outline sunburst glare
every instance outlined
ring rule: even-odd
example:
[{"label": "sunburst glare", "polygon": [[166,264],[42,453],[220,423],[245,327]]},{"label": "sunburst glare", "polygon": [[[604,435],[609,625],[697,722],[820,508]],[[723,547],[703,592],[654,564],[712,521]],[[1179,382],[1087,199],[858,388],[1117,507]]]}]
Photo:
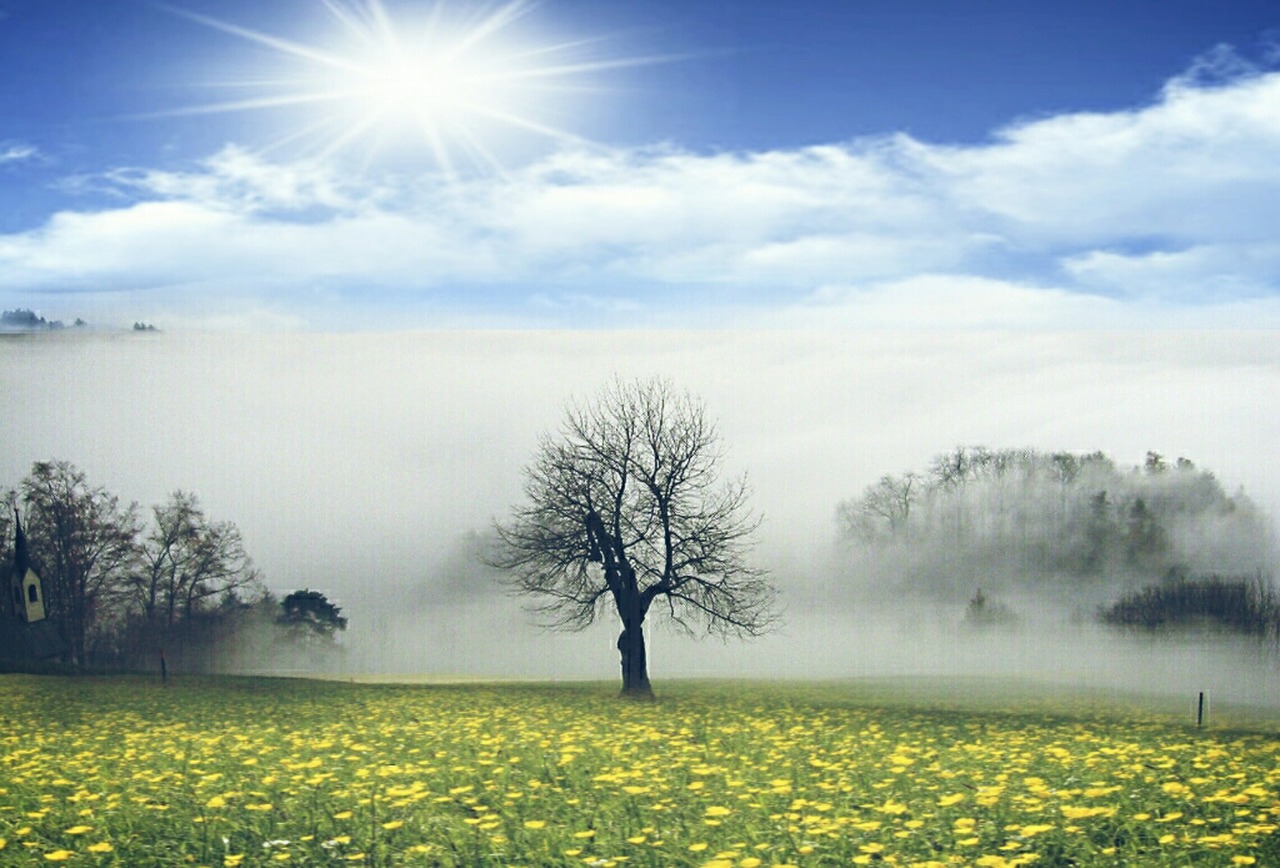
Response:
[{"label": "sunburst glare", "polygon": [[669,57],[599,57],[600,39],[545,40],[526,20],[535,3],[517,0],[498,6],[455,3],[412,4],[392,11],[382,0],[319,0],[328,15],[329,31],[317,38],[285,37],[181,8],[167,7],[171,12],[267,50],[260,67],[205,85],[236,94],[236,98],[188,105],[160,113],[166,116],[291,110],[289,126],[265,145],[263,150],[294,147],[321,157],[355,153],[366,165],[381,159],[409,155],[427,160],[449,175],[465,171],[502,171],[505,157],[539,142],[590,144],[563,119],[581,108],[582,95],[603,90],[602,71],[659,62]]}]

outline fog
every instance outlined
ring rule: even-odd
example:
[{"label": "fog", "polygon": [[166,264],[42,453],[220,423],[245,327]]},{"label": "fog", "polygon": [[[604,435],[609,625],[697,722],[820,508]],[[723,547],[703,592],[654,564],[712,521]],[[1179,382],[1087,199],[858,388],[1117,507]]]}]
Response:
[{"label": "fog", "polygon": [[1240,487],[1270,516],[1280,515],[1280,339],[1267,332],[1001,333],[770,331],[444,331],[415,333],[250,335],[62,333],[0,337],[0,392],[7,407],[0,489],[18,484],[36,460],[66,459],[85,471],[90,481],[147,508],[178,488],[195,492],[212,518],[236,523],[268,586],[281,594],[304,586],[324,591],[350,617],[343,671],[543,679],[616,678],[615,625],[607,621],[577,635],[543,631],[471,556],[476,540],[521,497],[521,474],[542,433],[556,429],[569,398],[587,398],[613,377],[662,375],[704,399],[725,443],[725,473],[748,473],[755,507],[764,517],[754,556],[780,588],[785,624],[773,635],[746,643],[690,639],[656,624],[649,631],[652,676],[836,677],[898,674],[1025,675],[1080,684],[1188,692],[1204,689],[1225,700],[1259,701],[1280,696],[1276,667],[1244,645],[1152,640],[1104,631],[1059,601],[1019,600],[1020,630],[977,634],[962,628],[963,605],[868,599],[866,583],[836,547],[835,506],[885,474],[924,467],[931,457],[961,444],[1108,453],[1119,465],[1140,464],[1147,450],[1190,458],[1233,491]]}]

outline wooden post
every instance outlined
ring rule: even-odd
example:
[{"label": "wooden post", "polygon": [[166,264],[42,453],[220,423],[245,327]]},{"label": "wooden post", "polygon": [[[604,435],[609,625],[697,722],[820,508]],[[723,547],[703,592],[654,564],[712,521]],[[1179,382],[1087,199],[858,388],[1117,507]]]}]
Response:
[{"label": "wooden post", "polygon": [[162,677],[162,687],[167,688],[167,665],[163,648],[160,652],[160,666]]},{"label": "wooden post", "polygon": [[1201,690],[1198,697],[1197,714],[1197,727],[1202,729],[1203,725],[1205,708],[1205,693]]}]

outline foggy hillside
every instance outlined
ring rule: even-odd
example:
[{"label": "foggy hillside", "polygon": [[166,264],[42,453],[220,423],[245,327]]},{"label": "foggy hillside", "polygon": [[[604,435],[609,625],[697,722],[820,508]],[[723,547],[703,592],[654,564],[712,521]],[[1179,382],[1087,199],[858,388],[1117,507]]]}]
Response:
[{"label": "foggy hillside", "polygon": [[1278,562],[1274,524],[1241,487],[1230,495],[1212,472],[1183,457],[1172,460],[1149,450],[1141,466],[1122,467],[1102,452],[1081,453],[963,447],[936,455],[925,469],[880,477],[858,497],[843,501],[836,511],[845,569],[866,582],[866,590],[962,603],[981,589],[990,594],[1054,601],[1079,614],[1122,593],[1172,576],[1273,576]]}]

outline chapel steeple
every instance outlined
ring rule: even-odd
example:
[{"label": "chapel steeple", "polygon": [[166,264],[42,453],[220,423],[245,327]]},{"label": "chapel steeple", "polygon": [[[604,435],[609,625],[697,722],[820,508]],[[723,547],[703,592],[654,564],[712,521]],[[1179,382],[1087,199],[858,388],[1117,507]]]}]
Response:
[{"label": "chapel steeple", "polygon": [[20,518],[15,507],[14,513],[15,523],[14,556],[10,579],[10,604],[12,613],[21,621],[28,623],[43,621],[46,616],[42,584],[38,575],[30,565],[26,536],[22,528]]}]

